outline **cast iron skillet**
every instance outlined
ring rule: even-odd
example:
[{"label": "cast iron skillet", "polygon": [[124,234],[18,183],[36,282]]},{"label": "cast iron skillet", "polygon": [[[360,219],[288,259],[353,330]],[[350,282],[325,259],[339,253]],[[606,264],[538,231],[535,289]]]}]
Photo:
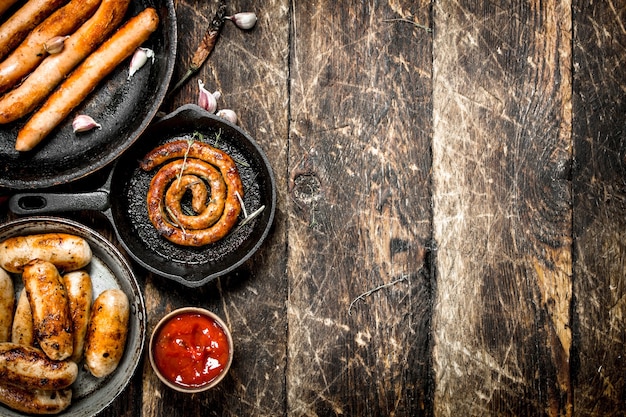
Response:
[{"label": "cast iron skillet", "polygon": [[[16,190],[45,188],[70,182],[83,177],[102,168],[114,160],[135,141],[153,119],[165,96],[173,71],[176,56],[177,42],[176,18],[173,0],[131,0],[126,16],[131,16],[150,6],[156,8],[160,18],[159,28],[144,45],[154,50],[156,56],[153,64],[148,63],[129,80],[127,80],[129,58],[120,65],[54,132],[32,151],[19,153],[14,148],[17,132],[26,120],[17,121],[7,125],[0,125],[0,188]],[[87,113],[101,124],[102,128],[78,135],[72,132],[71,122],[76,113]]]},{"label": "cast iron skillet", "polygon": [[[137,262],[148,270],[191,287],[200,286],[237,268],[254,254],[267,236],[273,223],[276,201],[275,178],[266,156],[256,142],[239,127],[193,104],[183,106],[151,125],[142,135],[135,145],[125,152],[115,164],[104,186],[92,192],[76,194],[24,193],[14,195],[9,201],[9,209],[17,215],[27,215],[65,211],[96,210],[103,212],[111,223],[122,245]],[[168,241],[158,234],[148,218],[146,204],[146,194],[154,171],[145,172],[140,169],[138,163],[148,151],[159,145],[172,140],[200,138],[208,143],[228,153],[236,162],[244,187],[244,204],[248,214],[264,206],[262,213],[243,226],[236,226],[230,234],[218,242],[199,248],[178,246]]]}]

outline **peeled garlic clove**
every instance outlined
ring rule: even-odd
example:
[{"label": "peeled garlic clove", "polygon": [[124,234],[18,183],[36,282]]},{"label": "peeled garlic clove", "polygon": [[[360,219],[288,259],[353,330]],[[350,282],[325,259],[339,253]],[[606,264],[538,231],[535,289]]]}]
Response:
[{"label": "peeled garlic clove", "polygon": [[198,80],[199,88],[198,101],[198,105],[211,113],[215,113],[217,106],[217,101],[215,95],[210,92],[204,88],[204,83],[200,80]]},{"label": "peeled garlic clove", "polygon": [[145,65],[149,58],[154,64],[154,55],[155,57],[154,51],[148,48],[140,47],[134,53],[130,63],[128,78],[129,79],[141,68]]},{"label": "peeled garlic clove", "polygon": [[78,115],[73,119],[72,125],[74,133],[86,132],[95,128],[101,129],[102,126],[96,122],[93,118],[87,115]]},{"label": "peeled garlic clove", "polygon": [[229,109],[222,109],[217,112],[217,116],[221,117],[225,119],[234,124],[238,123],[237,122],[237,116],[235,112],[233,110]]},{"label": "peeled garlic clove", "polygon": [[256,14],[253,12],[241,12],[233,15],[225,17],[226,19],[230,20],[241,29],[251,29],[256,24],[257,18]]},{"label": "peeled garlic clove", "polygon": [[56,36],[44,43],[44,50],[49,54],[57,54],[61,52],[64,48],[64,42],[70,36]]}]

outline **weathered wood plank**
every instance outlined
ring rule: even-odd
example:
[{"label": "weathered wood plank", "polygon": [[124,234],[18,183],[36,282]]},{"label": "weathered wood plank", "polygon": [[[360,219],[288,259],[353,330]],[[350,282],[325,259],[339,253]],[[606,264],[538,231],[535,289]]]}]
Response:
[{"label": "weathered wood plank", "polygon": [[294,2],[292,35],[289,164],[290,185],[288,272],[290,286],[288,316],[289,325],[287,382],[289,415],[305,416],[432,415],[432,403],[429,391],[432,386],[430,322],[433,288],[426,260],[430,237],[431,33],[418,25],[429,25],[429,1],[361,2]]},{"label": "weathered wood plank", "polygon": [[439,416],[480,415],[571,415],[571,382],[569,376],[571,281],[571,224],[570,169],[571,156],[570,95],[570,2],[442,2],[435,5],[433,129],[433,157],[434,233],[437,244],[437,297],[434,318],[434,364],[436,375],[435,414]]},{"label": "weathered wood plank", "polygon": [[[143,415],[194,416],[224,416],[285,415],[286,395],[284,373],[286,367],[287,337],[286,301],[287,297],[287,279],[285,273],[286,219],[282,205],[277,208],[273,231],[259,252],[238,271],[199,289],[188,290],[160,278],[148,276],[145,291],[151,329],[165,312],[180,306],[203,306],[219,314],[230,327],[235,342],[235,357],[230,373],[214,391],[193,396],[193,402],[160,384],[146,362],[143,372]],[[279,203],[286,200],[287,181],[284,174],[287,164],[288,114],[288,84],[289,6],[287,0],[257,1],[227,1],[228,14],[244,11],[254,11],[259,18],[253,30],[243,31],[230,22],[225,23],[214,50],[205,64],[164,108],[169,111],[182,104],[197,102],[198,80],[203,80],[207,89],[222,92],[217,108],[231,108],[238,114],[240,126],[254,138],[267,155],[276,175]],[[217,8],[218,1],[201,2],[182,0],[176,3],[179,20],[179,55],[174,77],[175,81],[185,72],[189,61]]]},{"label": "weathered wood plank", "polygon": [[626,59],[626,32],[624,28],[626,20],[626,5],[622,2],[598,2],[576,1],[574,5],[574,94],[573,98],[575,151],[574,199],[575,273],[575,338],[577,345],[573,373],[575,380],[575,409],[578,416],[623,416],[626,409],[626,327],[623,320],[626,315],[626,189],[625,185],[626,123],[626,70],[623,64]]}]

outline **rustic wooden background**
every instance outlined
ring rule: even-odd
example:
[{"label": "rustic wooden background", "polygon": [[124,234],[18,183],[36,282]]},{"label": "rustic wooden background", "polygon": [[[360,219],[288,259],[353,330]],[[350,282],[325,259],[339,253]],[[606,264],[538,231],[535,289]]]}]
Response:
[{"label": "rustic wooden background", "polygon": [[[204,305],[224,317],[233,332],[237,351],[231,373],[214,392],[191,396],[176,394],[159,383],[145,360],[131,385],[102,416],[572,416],[626,416],[626,219],[626,65],[626,3],[618,1],[420,1],[228,0],[229,12],[254,11],[260,18],[254,30],[242,31],[227,23],[206,65],[163,109],[167,111],[196,100],[198,78],[223,94],[218,106],[234,108],[245,128],[267,153],[276,175],[279,199],[275,227],[264,248],[239,271],[199,289],[189,290],[138,269],[145,293],[151,327],[167,310],[186,305]],[[216,8],[217,1],[176,0],[179,23],[179,55],[175,77],[181,76]],[[77,214],[85,223],[113,237],[106,221],[92,214]]]}]

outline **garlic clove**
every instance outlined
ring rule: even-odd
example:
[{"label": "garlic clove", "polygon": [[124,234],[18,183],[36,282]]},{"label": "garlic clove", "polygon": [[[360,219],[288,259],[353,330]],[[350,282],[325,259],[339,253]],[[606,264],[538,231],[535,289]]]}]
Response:
[{"label": "garlic clove", "polygon": [[221,109],[217,112],[217,116],[221,117],[230,122],[234,124],[236,124],[238,119],[236,114],[233,110],[229,109]]},{"label": "garlic clove", "polygon": [[70,36],[55,36],[44,43],[43,47],[45,51],[49,54],[57,54],[63,51],[65,40]]},{"label": "garlic clove", "polygon": [[138,70],[144,66],[149,59],[151,59],[151,62],[154,63],[155,56],[154,51],[148,48],[140,47],[134,53],[130,63],[129,70],[128,79],[130,79]]},{"label": "garlic clove", "polygon": [[72,125],[74,133],[86,132],[91,130],[95,128],[101,129],[103,127],[98,123],[91,117],[87,115],[82,114],[76,116],[73,121]]},{"label": "garlic clove", "polygon": [[210,92],[204,87],[204,83],[200,80],[198,80],[199,88],[198,101],[198,105],[211,113],[215,113],[217,106],[217,101],[215,95]]},{"label": "garlic clove", "polygon": [[242,29],[251,29],[256,24],[257,18],[256,14],[253,12],[241,12],[233,15],[225,17],[225,19],[231,20],[235,25]]}]

